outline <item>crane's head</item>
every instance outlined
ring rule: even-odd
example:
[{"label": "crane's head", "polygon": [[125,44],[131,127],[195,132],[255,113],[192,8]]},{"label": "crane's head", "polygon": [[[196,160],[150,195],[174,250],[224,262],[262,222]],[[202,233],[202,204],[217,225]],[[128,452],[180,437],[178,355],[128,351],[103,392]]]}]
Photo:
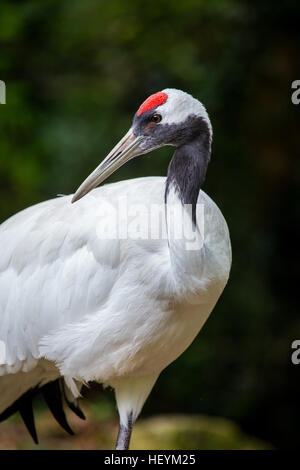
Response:
[{"label": "crane's head", "polygon": [[100,164],[81,185],[72,198],[72,202],[77,201],[91,190],[97,186],[107,178],[121,166],[133,158],[147,153],[157,148],[168,145],[178,147],[188,144],[203,133],[210,143],[212,134],[212,130],[209,118],[205,108],[199,101],[183,91],[175,89],[166,89],[148,97],[139,108],[134,117],[131,128],[123,138]]}]

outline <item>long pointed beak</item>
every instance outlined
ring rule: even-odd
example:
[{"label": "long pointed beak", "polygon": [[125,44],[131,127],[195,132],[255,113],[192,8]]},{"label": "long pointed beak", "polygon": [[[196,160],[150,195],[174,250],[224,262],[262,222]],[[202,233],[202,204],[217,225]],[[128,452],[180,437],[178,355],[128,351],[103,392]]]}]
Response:
[{"label": "long pointed beak", "polygon": [[77,201],[97,186],[124,164],[131,159],[146,152],[141,146],[144,139],[142,136],[136,137],[133,133],[131,128],[123,138],[113,149],[94,171],[90,174],[77,190],[73,197],[71,202],[73,203]]}]

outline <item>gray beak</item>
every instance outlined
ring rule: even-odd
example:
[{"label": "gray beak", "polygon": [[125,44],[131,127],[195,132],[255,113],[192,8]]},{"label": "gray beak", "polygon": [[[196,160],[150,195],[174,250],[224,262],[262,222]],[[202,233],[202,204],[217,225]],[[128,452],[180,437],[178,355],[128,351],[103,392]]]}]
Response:
[{"label": "gray beak", "polygon": [[142,136],[135,137],[131,128],[123,138],[113,149],[94,171],[90,174],[77,190],[73,197],[71,202],[73,203],[77,201],[101,183],[119,168],[131,159],[137,156],[150,151],[150,149],[146,150],[142,144],[146,139]]}]

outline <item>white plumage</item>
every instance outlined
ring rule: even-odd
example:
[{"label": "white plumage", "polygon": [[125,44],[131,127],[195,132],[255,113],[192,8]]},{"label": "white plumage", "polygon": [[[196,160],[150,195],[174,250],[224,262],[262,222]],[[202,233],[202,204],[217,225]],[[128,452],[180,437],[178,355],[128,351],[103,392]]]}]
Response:
[{"label": "white plumage", "polygon": [[[231,261],[230,241],[226,222],[216,204],[201,190],[197,202],[204,205],[204,238],[198,233],[199,250],[186,251],[183,240],[165,239],[151,240],[121,239],[107,236],[107,226],[114,233],[118,222],[113,215],[102,211],[106,203],[116,208],[120,198],[126,199],[129,208],[141,204],[150,212],[154,204],[163,204],[166,178],[148,177],[105,185],[91,192],[75,204],[71,204],[71,196],[60,197],[31,207],[10,218],[0,226],[0,339],[6,344],[6,361],[0,367],[0,414],[28,389],[63,376],[67,387],[75,399],[79,394],[81,384],[93,380],[115,387],[121,425],[127,427],[129,414],[135,420],[161,371],[184,351],[193,340],[210,314],[227,282]],[[168,197],[166,222],[172,204],[181,204],[177,191],[173,188]]]}]

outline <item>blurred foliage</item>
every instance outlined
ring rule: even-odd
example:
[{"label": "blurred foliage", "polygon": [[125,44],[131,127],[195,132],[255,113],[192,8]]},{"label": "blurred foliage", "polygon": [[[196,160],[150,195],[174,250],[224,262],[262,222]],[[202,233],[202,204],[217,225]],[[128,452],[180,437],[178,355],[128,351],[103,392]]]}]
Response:
[{"label": "blurred foliage", "polygon": [[[134,425],[130,446],[131,450],[150,449],[162,450],[171,449],[226,450],[230,449],[241,450],[252,450],[273,449],[271,444],[244,433],[237,424],[228,419],[201,415],[169,414],[165,415],[157,415],[147,419],[140,418]],[[39,441],[39,449],[76,450],[87,449],[114,449],[118,428],[118,414],[115,402],[112,398],[113,390],[104,391],[96,384],[92,384],[91,400],[87,400],[87,393],[90,394],[89,389],[84,386],[84,399],[80,404],[86,418],[83,422],[67,408],[66,412],[68,421],[75,434],[71,436],[64,431],[56,422],[40,396],[34,399],[35,422]],[[29,434],[19,415],[15,414],[0,425],[0,450],[9,450],[16,449],[20,450],[37,449],[36,445]]]},{"label": "blurred foliage", "polygon": [[[138,420],[134,427],[130,447],[134,450],[145,450],[150,449],[163,450],[192,449],[209,450],[220,449],[253,450],[272,449],[271,445],[243,433],[239,427],[228,419],[210,417],[201,415],[160,415],[151,418]],[[69,435],[59,427],[48,411],[44,409],[38,413],[36,422],[39,439],[39,448],[35,445],[22,422],[16,415],[1,425],[0,450],[7,450],[18,449],[22,450],[39,449],[75,450],[102,449],[114,449],[115,442],[118,430],[118,422],[116,411],[112,409],[106,398],[100,400],[100,406],[95,404],[89,405],[84,401],[83,407],[87,420],[82,421],[68,411],[68,419],[75,433],[74,437]]]},{"label": "blurred foliage", "polygon": [[268,444],[246,435],[233,423],[230,420],[199,415],[190,416],[182,415],[161,415],[137,422],[134,429],[132,437],[131,447],[136,450],[151,449],[163,450],[170,449],[172,450],[177,449],[194,450],[192,449],[207,450],[261,450],[272,449],[272,447]]},{"label": "blurred foliage", "polygon": [[[144,409],[144,415],[160,412],[202,413],[227,417],[239,423],[245,431],[267,440],[279,448],[296,446],[299,441],[299,369],[290,362],[292,340],[300,338],[300,317],[298,313],[298,250],[294,248],[299,225],[299,148],[297,119],[300,108],[291,104],[291,82],[299,77],[299,1],[288,0],[284,2],[222,0],[199,0],[147,2],[116,0],[107,1],[85,0],[29,0],[25,2],[2,0],[0,7],[0,78],[7,84],[7,104],[0,107],[0,221],[32,204],[62,193],[73,192],[82,181],[126,131],[137,107],[150,94],[166,87],[182,88],[203,101],[209,111],[214,129],[213,156],[204,188],[222,209],[230,228],[233,247],[233,267],[230,281],[212,316],[189,350],[163,373]],[[110,181],[140,176],[165,174],[171,154],[170,149],[162,149],[148,156],[132,161],[112,177]]]}]

